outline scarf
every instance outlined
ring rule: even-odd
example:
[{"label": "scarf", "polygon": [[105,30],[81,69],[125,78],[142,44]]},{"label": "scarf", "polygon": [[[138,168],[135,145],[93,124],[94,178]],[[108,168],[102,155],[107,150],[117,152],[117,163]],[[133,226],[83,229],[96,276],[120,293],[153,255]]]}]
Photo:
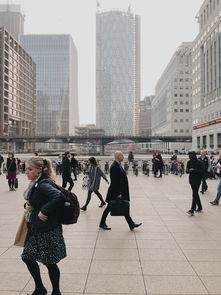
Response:
[{"label": "scarf", "polygon": [[[28,205],[29,205],[29,200],[32,190],[35,186],[38,181],[42,175],[42,173],[40,173],[38,177],[37,177],[29,183],[29,184],[28,188],[24,191],[23,195],[25,200],[26,200]],[[25,209],[24,213],[25,217],[25,220],[28,222],[30,222],[31,211],[29,211]]]}]

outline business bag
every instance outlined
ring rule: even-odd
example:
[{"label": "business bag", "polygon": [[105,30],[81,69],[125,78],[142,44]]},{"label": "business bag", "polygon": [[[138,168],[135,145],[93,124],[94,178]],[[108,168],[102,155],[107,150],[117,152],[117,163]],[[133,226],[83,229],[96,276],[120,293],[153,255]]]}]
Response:
[{"label": "business bag", "polygon": [[119,199],[114,200],[110,202],[110,208],[111,216],[127,216],[129,215],[130,205],[129,201],[125,200],[123,200],[119,198]]}]

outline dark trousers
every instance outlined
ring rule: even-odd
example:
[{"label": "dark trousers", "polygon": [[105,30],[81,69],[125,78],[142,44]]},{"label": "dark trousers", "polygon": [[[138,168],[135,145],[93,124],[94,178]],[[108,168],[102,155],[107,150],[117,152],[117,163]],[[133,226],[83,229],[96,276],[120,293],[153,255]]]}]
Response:
[{"label": "dark trousers", "polygon": [[[100,226],[102,226],[106,224],[106,219],[108,215],[110,212],[110,203],[108,203],[108,205],[104,211],[100,222]],[[131,215],[126,215],[125,218],[130,228],[131,227],[134,225],[134,222],[130,216]]]},{"label": "dark trousers", "polygon": [[66,188],[68,182],[70,184],[68,190],[69,191],[71,191],[74,185],[73,178],[72,180],[71,176],[62,176],[62,181],[63,179],[62,186],[64,188]]},{"label": "dark trousers", "polygon": [[77,179],[76,167],[71,169],[73,170],[72,171],[74,175],[76,181]]},{"label": "dark trousers", "polygon": [[208,189],[208,186],[206,180],[208,178],[204,177],[202,180],[202,184],[201,191],[204,192]]},{"label": "dark trousers", "polygon": [[191,184],[192,192],[192,204],[191,211],[195,211],[196,210],[196,206],[200,211],[202,208],[202,207],[199,195],[200,182],[198,183]]},{"label": "dark trousers", "polygon": [[15,183],[15,179],[8,179],[8,182],[9,188],[14,188]]}]

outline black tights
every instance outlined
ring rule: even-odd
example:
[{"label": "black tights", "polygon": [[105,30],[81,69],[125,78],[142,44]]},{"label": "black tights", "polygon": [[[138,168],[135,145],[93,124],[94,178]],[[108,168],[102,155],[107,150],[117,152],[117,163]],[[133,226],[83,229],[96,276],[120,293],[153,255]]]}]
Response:
[{"label": "black tights", "polygon": [[[91,196],[93,192],[93,191],[88,191],[88,194],[86,202],[85,207],[87,207],[91,200]],[[101,203],[105,203],[102,196],[98,190],[95,191],[94,192],[98,197],[100,199]]]},{"label": "black tights", "polygon": [[[34,280],[35,284],[35,291],[39,291],[44,290],[44,286],[41,278],[39,265],[38,264],[36,261],[33,261],[25,259],[22,258],[22,259],[27,266],[28,269]],[[57,265],[58,264],[45,264],[48,270],[49,276],[52,286],[53,291],[52,292],[53,295],[57,295],[61,294],[60,291],[59,285],[60,277],[60,271]]]},{"label": "black tights", "polygon": [[14,186],[15,180],[13,179],[8,179],[8,182],[9,188],[14,188]]}]

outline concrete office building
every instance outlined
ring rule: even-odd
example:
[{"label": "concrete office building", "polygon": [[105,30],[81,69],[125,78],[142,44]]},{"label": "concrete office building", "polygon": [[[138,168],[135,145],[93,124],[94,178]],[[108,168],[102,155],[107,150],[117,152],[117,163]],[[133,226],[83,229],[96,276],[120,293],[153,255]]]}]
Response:
[{"label": "concrete office building", "polygon": [[75,127],[79,125],[78,98],[78,61],[76,48],[70,35],[25,35],[21,37],[21,44],[30,54],[36,63],[36,67],[37,79],[36,83],[37,95],[37,123],[36,134],[40,136],[61,135],[74,135]]},{"label": "concrete office building", "polygon": [[[9,32],[7,32],[4,28],[0,28],[0,107],[0,135],[13,137],[20,136],[29,136],[35,134],[36,122],[36,67],[31,57],[18,43]],[[17,150],[25,148],[23,144],[17,144]],[[0,148],[4,148],[2,144]],[[15,151],[15,148],[11,149]]]},{"label": "concrete office building", "polygon": [[20,40],[20,36],[24,34],[24,22],[25,18],[24,14],[21,9],[21,6],[16,4],[0,4],[0,27],[4,27],[12,36],[15,39],[19,42]]},{"label": "concrete office building", "polygon": [[[191,136],[192,132],[192,79],[192,43],[187,42],[180,45],[173,56],[157,84],[155,96],[152,102],[152,135],[169,136]],[[192,147],[190,143],[163,143],[158,145],[160,150],[169,151],[177,150],[182,151],[187,150]]]},{"label": "concrete office building", "polygon": [[221,0],[207,0],[203,2],[198,14],[199,33],[193,43],[193,148],[198,150],[203,149],[214,151],[221,148]]},{"label": "concrete office building", "polygon": [[97,127],[104,129],[106,135],[139,135],[139,112],[140,90],[140,17],[128,11],[122,11],[114,10],[110,11],[97,12],[96,21],[96,76],[96,123]]},{"label": "concrete office building", "polygon": [[142,136],[151,136],[151,118],[152,108],[151,104],[153,99],[154,99],[154,96],[147,96],[142,100],[140,101],[139,108],[139,135]]}]

